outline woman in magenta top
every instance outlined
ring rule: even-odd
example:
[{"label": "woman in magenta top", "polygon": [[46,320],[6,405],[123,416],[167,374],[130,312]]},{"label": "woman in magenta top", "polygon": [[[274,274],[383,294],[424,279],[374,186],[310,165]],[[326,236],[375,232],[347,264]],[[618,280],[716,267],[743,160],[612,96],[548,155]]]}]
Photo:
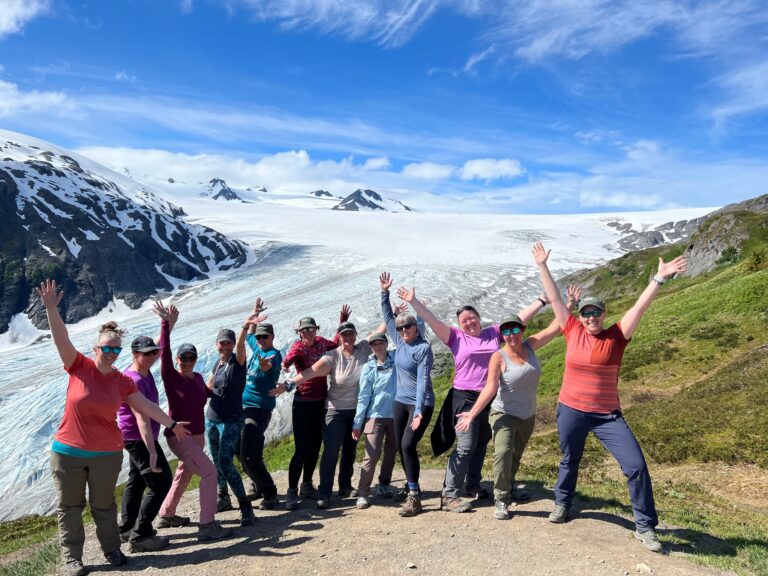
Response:
[{"label": "woman in magenta top", "polygon": [[[292,405],[292,423],[295,447],[289,467],[289,483],[286,506],[290,510],[298,508],[298,498],[317,498],[316,490],[312,484],[312,479],[321,448],[325,413],[325,402],[327,395],[327,376],[321,376],[307,380],[297,386]],[[292,344],[282,364],[283,369],[287,370],[293,365],[297,373],[310,368],[328,351],[335,349],[339,346],[338,333],[332,341],[316,334],[319,328],[313,317],[304,317],[299,322],[296,330],[300,339]],[[349,319],[349,308],[343,305],[340,315],[340,324]],[[299,477],[303,477],[300,491],[298,487]]]},{"label": "woman in magenta top", "polygon": [[215,466],[204,452],[205,440],[204,410],[210,392],[201,374],[193,371],[198,357],[196,348],[191,344],[182,344],[177,350],[178,370],[174,368],[170,342],[170,334],[178,318],[179,312],[175,306],[164,307],[161,302],[156,302],[154,310],[161,319],[160,345],[161,349],[161,374],[169,405],[169,412],[172,417],[184,418],[189,424],[190,437],[182,440],[173,438],[166,433],[169,448],[178,457],[179,462],[171,488],[161,506],[158,526],[162,528],[183,526],[189,523],[189,518],[176,515],[177,506],[189,482],[195,473],[200,477],[199,491],[200,515],[197,538],[202,541],[220,539],[231,535],[231,530],[224,528],[215,521],[217,479]]},{"label": "woman in magenta top", "polygon": [[96,534],[106,559],[113,566],[123,565],[128,561],[119,549],[121,544],[114,493],[122,462],[123,441],[116,420],[116,414],[122,402],[126,402],[131,408],[173,430],[172,434],[181,437],[188,434],[183,422],[176,422],[141,394],[133,380],[112,366],[121,352],[123,330],[113,321],[102,326],[93,349],[94,359],[86,357],[74,348],[57,307],[63,296],[63,291],[57,292],[56,281],[46,280],[36,291],[45,308],[54,344],[69,376],[63,417],[51,447],[51,467],[58,497],[58,518],[65,573],[70,576],[79,576],[86,573],[82,558],[85,535],[82,518],[86,500],[86,485],[92,516],[97,527]]},{"label": "woman in magenta top", "polygon": [[[464,306],[456,311],[459,328],[452,327],[439,320],[415,295],[415,288],[408,290],[402,287],[397,290],[398,296],[410,304],[418,315],[428,323],[436,335],[452,352],[455,364],[451,411],[455,426],[458,413],[470,412],[487,381],[488,368],[491,357],[503,343],[498,324],[482,329],[480,314],[473,306]],[[448,462],[442,498],[442,508],[447,511],[466,512],[472,507],[470,501],[462,499],[462,495],[478,498],[488,498],[488,492],[481,488],[482,468],[488,444],[492,436],[488,417],[490,408],[486,407],[471,423],[467,429],[456,432],[458,442]],[[542,296],[517,314],[525,324],[548,303]]]}]

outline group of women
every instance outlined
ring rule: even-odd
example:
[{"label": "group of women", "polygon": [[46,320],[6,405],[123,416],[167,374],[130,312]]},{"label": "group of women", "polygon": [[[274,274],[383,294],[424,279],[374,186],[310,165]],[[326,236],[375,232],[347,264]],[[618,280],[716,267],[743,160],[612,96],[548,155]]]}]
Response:
[{"label": "group of women", "polygon": [[[458,329],[439,320],[416,295],[415,288],[397,288],[397,295],[405,304],[393,309],[389,299],[393,280],[387,272],[379,276],[383,324],[360,342],[347,305],[342,308],[334,340],[323,339],[312,316],[298,322],[298,337],[284,358],[274,346],[275,334],[259,298],[238,333],[222,328],[215,341],[219,359],[207,382],[194,369],[198,354],[194,345],[185,342],[176,349],[175,366],[169,338],[180,314],[176,306],[154,306],[161,321],[159,340],[140,335],[130,344],[134,362],[124,373],[112,366],[122,350],[123,331],[114,323],[104,324],[93,348],[94,360],[74,350],[57,307],[63,295],[50,280],[36,290],[47,312],[53,339],[69,377],[64,416],[53,443],[51,465],[58,495],[58,517],[66,574],[84,575],[82,515],[87,485],[97,537],[108,562],[115,567],[127,562],[119,543],[128,542],[132,552],[160,550],[169,544],[154,528],[186,526],[191,518],[176,515],[178,503],[193,474],[200,476],[198,538],[203,541],[221,539],[232,533],[215,521],[216,512],[232,508],[228,486],[237,498],[243,527],[255,521],[250,499],[261,498],[261,509],[272,509],[279,503],[277,488],[263,461],[264,437],[278,395],[294,390],[292,416],[295,452],[290,464],[285,509],[296,510],[301,499],[316,499],[318,508],[330,507],[338,462],[338,497],[357,496],[357,509],[369,508],[374,497],[402,497],[401,517],[414,516],[422,511],[417,445],[429,426],[436,406],[431,379],[433,352],[425,336],[424,321],[452,353],[456,368],[452,390],[439,415],[458,439],[447,466],[441,501],[442,510],[461,513],[471,509],[473,500],[490,496],[480,483],[488,441],[494,439],[494,517],[506,520],[511,502],[531,497],[514,486],[515,475],[533,427],[540,367],[535,352],[562,332],[566,343],[565,371],[556,415],[562,456],[550,522],[561,523],[570,518],[581,456],[590,430],[617,460],[626,476],[637,528],[635,535],[649,550],[662,550],[654,529],[657,519],[648,469],[638,443],[621,415],[617,389],[619,368],[625,347],[663,282],[686,268],[685,258],[659,263],[658,271],[633,307],[615,324],[605,328],[605,304],[597,298],[582,298],[579,288],[569,286],[565,303],[547,267],[549,254],[539,242],[532,249],[545,291],[532,305],[485,329],[476,309],[469,305],[456,310]],[[123,494],[121,519],[118,525],[114,491],[124,446],[130,458],[129,479]],[[526,337],[527,322],[549,303],[556,317],[546,329]],[[158,406],[158,392],[150,369],[158,357],[170,412],[166,415]],[[357,488],[352,487],[356,442],[365,434],[365,455]],[[157,440],[161,427],[179,463],[174,477]],[[397,452],[407,479],[401,491],[390,487]],[[254,486],[250,497],[233,462],[237,455]],[[323,443],[318,490],[311,482]],[[280,371],[294,367],[297,375],[279,384]],[[378,486],[371,490],[377,462],[383,454]],[[206,435],[213,462],[204,451]]]}]

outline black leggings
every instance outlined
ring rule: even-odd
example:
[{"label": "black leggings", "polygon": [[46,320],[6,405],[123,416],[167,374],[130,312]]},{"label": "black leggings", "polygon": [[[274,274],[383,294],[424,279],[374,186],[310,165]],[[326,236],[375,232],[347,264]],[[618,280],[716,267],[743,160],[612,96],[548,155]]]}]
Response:
[{"label": "black leggings", "polygon": [[394,415],[395,436],[401,460],[408,482],[418,483],[420,472],[420,464],[417,450],[417,446],[429,424],[434,410],[433,406],[422,406],[422,421],[416,431],[411,429],[415,405],[404,404],[395,400]]},{"label": "black leggings", "polygon": [[263,455],[265,440],[265,433],[271,419],[272,414],[271,410],[250,407],[244,409],[244,423],[241,434],[240,453],[241,463],[245,472],[265,498],[273,498],[277,493],[277,489],[263,459]]},{"label": "black leggings", "polygon": [[292,409],[292,420],[295,448],[289,467],[289,488],[296,489],[303,470],[303,482],[311,482],[321,449],[326,408],[325,407],[325,400],[298,401],[294,398]]}]

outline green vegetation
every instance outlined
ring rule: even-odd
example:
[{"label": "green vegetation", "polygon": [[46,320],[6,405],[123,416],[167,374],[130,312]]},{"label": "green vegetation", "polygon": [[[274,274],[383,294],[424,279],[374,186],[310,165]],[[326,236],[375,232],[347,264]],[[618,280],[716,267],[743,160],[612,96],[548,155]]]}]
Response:
[{"label": "green vegetation", "polygon": [[[643,447],[652,470],[675,466],[673,478],[655,482],[655,495],[662,522],[675,527],[660,532],[670,549],[687,553],[692,560],[741,574],[768,574],[768,519],[765,494],[754,494],[755,506],[736,502],[700,481],[686,475],[684,464],[754,464],[768,471],[768,346],[764,345],[768,324],[768,221],[764,214],[741,213],[707,223],[700,233],[728,238],[737,216],[743,238],[738,248],[722,250],[717,270],[694,278],[681,278],[665,285],[638,328],[626,353],[621,371],[620,394],[626,417]],[[555,482],[560,457],[554,413],[564,368],[564,342],[559,338],[538,353],[543,365],[536,432],[524,457],[518,479],[547,491]],[[666,260],[683,253],[685,245],[650,249],[626,255],[599,269],[570,278],[591,286],[589,291],[608,299],[609,322],[617,320],[633,303],[655,270],[660,255]],[[580,470],[578,508],[597,509],[631,518],[626,486],[616,472],[616,464],[594,438],[589,438]],[[52,518],[30,518],[0,525],[0,556],[46,539],[56,530]],[[51,568],[57,556],[55,543],[37,547],[23,562],[0,568],[0,575],[40,574]],[[270,470],[287,469],[294,448],[291,436],[267,446],[264,457]],[[444,468],[448,454],[434,459],[427,437],[420,446],[424,467]],[[435,379],[434,385],[439,408],[454,376],[450,372]],[[553,317],[546,314],[530,323],[529,333],[544,327]],[[491,458],[486,459],[485,475],[491,476]]]}]

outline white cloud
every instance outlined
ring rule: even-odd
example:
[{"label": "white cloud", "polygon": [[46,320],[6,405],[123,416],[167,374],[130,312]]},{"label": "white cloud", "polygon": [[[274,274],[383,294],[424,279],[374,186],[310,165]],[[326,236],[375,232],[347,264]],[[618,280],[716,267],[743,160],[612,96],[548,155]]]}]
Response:
[{"label": "white cloud", "polygon": [[579,202],[582,207],[587,208],[603,208],[640,209],[657,209],[665,205],[659,194],[634,194],[617,192],[609,193],[598,191],[587,190],[582,192],[579,196]]},{"label": "white cloud", "polygon": [[135,76],[131,75],[124,71],[119,71],[114,74],[114,79],[118,81],[123,82],[133,83],[137,81],[137,79]]},{"label": "white cloud", "polygon": [[377,171],[378,170],[385,170],[390,167],[391,164],[389,158],[385,157],[375,157],[367,159],[363,165],[362,169],[365,170]]},{"label": "white cloud", "polygon": [[468,59],[464,66],[463,71],[466,73],[472,72],[473,70],[479,63],[493,55],[496,50],[496,44],[492,44],[487,48],[480,52],[473,53]]},{"label": "white cloud", "polygon": [[401,173],[407,178],[413,178],[427,180],[440,180],[450,178],[456,169],[455,165],[441,164],[430,162],[422,162],[420,163],[411,163],[404,166]]},{"label": "white cloud", "polygon": [[49,4],[48,0],[3,0],[0,12],[0,39],[11,34],[20,32],[29,21],[45,13],[49,8]]},{"label": "white cloud", "polygon": [[460,172],[460,178],[463,180],[481,180],[490,181],[505,178],[513,178],[521,175],[525,172],[519,161],[514,159],[490,159],[476,159],[465,162]]},{"label": "white cloud", "polygon": [[16,84],[11,83],[0,80],[0,118],[6,118],[31,113],[47,112],[52,113],[59,113],[73,111],[75,106],[62,92],[51,92],[34,90],[25,92],[20,90]]},{"label": "white cloud", "polygon": [[181,0],[180,7],[181,12],[184,13],[191,13],[194,9],[194,4],[193,0]]},{"label": "white cloud", "polygon": [[718,81],[725,89],[727,96],[726,100],[713,108],[711,115],[718,127],[722,127],[725,122],[734,117],[768,110],[768,59],[735,70],[730,73],[719,78]]}]

